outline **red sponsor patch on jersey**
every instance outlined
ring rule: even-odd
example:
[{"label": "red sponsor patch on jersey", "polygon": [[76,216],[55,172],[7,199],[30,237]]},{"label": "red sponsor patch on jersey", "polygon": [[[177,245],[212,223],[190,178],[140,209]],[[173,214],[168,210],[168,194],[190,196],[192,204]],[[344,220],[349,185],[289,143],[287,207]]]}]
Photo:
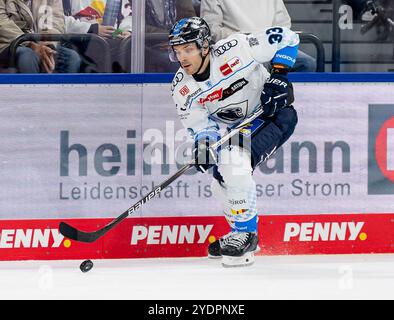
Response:
[{"label": "red sponsor patch on jersey", "polygon": [[224,76],[226,76],[230,74],[241,66],[241,62],[239,58],[237,57],[235,57],[231,59],[225,64],[220,67],[220,70]]},{"label": "red sponsor patch on jersey", "polygon": [[229,75],[232,71],[232,70],[227,62],[226,64],[220,67],[220,70],[224,76]]},{"label": "red sponsor patch on jersey", "polygon": [[223,95],[223,88],[220,88],[220,89],[213,92],[204,98],[200,98],[199,101],[200,104],[205,105],[206,102],[213,102],[213,101],[221,99]]},{"label": "red sponsor patch on jersey", "polygon": [[190,93],[190,90],[189,89],[186,85],[182,87],[179,91],[179,93],[183,96],[188,95],[186,94]]}]

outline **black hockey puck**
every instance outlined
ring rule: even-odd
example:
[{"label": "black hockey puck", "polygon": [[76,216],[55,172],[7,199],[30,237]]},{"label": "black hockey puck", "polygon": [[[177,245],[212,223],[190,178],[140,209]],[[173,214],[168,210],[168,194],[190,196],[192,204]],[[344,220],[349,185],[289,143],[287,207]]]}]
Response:
[{"label": "black hockey puck", "polygon": [[85,273],[89,271],[93,268],[93,262],[90,260],[86,260],[82,262],[80,266],[80,270],[84,273]]}]

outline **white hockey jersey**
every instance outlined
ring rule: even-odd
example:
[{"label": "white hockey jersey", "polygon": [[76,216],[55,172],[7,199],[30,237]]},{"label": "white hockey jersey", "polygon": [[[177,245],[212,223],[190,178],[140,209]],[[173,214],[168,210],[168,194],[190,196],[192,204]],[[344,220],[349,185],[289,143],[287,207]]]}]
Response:
[{"label": "white hockey jersey", "polygon": [[186,129],[194,136],[205,130],[219,130],[219,122],[230,126],[241,121],[255,110],[260,104],[260,97],[264,84],[269,77],[269,73],[263,65],[264,62],[274,61],[291,66],[294,64],[299,42],[299,38],[297,34],[285,27],[273,27],[256,34],[235,34],[218,42],[212,47],[210,55],[210,77],[207,81],[198,82],[180,68],[174,77],[171,88],[173,97],[180,120]]}]

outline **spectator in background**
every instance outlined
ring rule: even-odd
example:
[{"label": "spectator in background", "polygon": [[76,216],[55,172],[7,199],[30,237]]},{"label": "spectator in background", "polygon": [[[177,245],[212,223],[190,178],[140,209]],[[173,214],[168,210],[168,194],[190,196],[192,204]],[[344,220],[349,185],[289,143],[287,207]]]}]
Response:
[{"label": "spectator in background", "polygon": [[[112,72],[127,72],[131,53],[131,45],[124,44],[121,40],[125,40],[131,36],[132,27],[131,4],[131,0],[62,0],[66,16],[66,33],[73,34],[92,33],[98,35],[106,40],[110,49]],[[100,64],[104,64],[104,59],[103,52],[93,43],[78,43],[78,50],[83,58],[83,68],[84,72],[99,72],[100,68]]]},{"label": "spectator in background", "polygon": [[[240,1],[228,0],[201,0],[201,17],[207,22],[211,29],[212,37],[215,42],[237,32],[248,33],[254,32],[275,26],[281,26],[291,28],[291,19],[282,0],[244,0]],[[292,71],[305,72],[312,72],[316,71],[316,60],[302,51],[298,51],[298,57]]]},{"label": "spectator in background", "polygon": [[376,33],[377,36],[376,41],[382,42],[384,41],[393,42],[394,38],[394,0],[343,0],[342,2],[352,7],[354,20],[363,22],[364,23],[360,31],[362,35],[373,29]]},{"label": "spectator in background", "polygon": [[66,33],[94,33],[106,38],[111,38],[113,33],[118,29],[122,30],[116,37],[125,38],[131,36],[132,25],[131,14],[131,0],[125,0],[119,1],[120,6],[119,10],[116,14],[117,18],[115,22],[111,25],[103,24],[103,19],[107,2],[112,0],[62,0],[66,17]]},{"label": "spectator in background", "polygon": [[[145,27],[146,31],[145,72],[174,72],[179,68],[179,64],[170,63],[168,57],[168,33],[177,20],[187,17],[195,16],[196,14],[191,0],[146,0],[145,17],[146,25]],[[154,33],[163,34],[163,41],[157,41],[150,39],[149,35]]]},{"label": "spectator in background", "polygon": [[[5,64],[9,63],[10,53],[10,46],[12,42],[21,35],[28,33],[53,34],[61,34],[65,32],[64,16],[62,4],[59,0],[0,0],[0,58]],[[79,71],[81,61],[79,56],[76,52],[57,43],[53,42],[26,42],[16,50],[16,66],[21,73],[37,73],[41,72],[48,73],[56,72],[60,73],[67,72],[74,73]]]}]

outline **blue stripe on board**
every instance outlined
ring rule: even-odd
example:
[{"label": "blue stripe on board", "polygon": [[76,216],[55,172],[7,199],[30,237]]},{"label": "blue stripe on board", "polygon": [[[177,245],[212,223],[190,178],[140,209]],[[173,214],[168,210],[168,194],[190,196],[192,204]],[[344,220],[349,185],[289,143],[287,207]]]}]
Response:
[{"label": "blue stripe on board", "polygon": [[[116,83],[124,84],[161,83],[169,83],[172,81],[174,74],[169,73],[149,74],[144,74],[49,74],[0,74],[0,84],[105,84]],[[290,80],[293,82],[371,82],[394,82],[394,73],[290,73]]]}]

